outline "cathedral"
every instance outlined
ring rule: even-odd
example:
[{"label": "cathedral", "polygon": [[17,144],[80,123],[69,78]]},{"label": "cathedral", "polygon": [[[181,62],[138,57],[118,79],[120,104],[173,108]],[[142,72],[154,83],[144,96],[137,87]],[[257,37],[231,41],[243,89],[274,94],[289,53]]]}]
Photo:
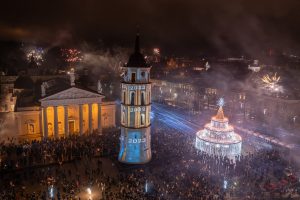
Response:
[{"label": "cathedral", "polygon": [[[1,95],[11,96],[10,101],[3,100],[1,104],[5,104],[2,111],[3,117],[1,123],[1,134],[6,136],[18,138],[20,140],[38,140],[50,138],[56,138],[94,133],[102,133],[102,129],[111,128],[116,126],[115,119],[116,105],[115,101],[108,101],[103,94],[100,81],[98,81],[97,91],[88,88],[84,88],[75,84],[75,73],[72,68],[68,77],[50,77],[20,76],[16,77],[12,84],[1,84],[2,92],[6,85],[11,88]],[[2,83],[7,83],[7,81],[3,81],[6,77],[2,77]],[[9,80],[13,80],[10,76]]]},{"label": "cathedral", "polygon": [[140,51],[139,40],[139,33],[136,37],[134,53],[130,56],[129,61],[124,65],[125,74],[124,79],[121,85],[122,98],[121,103],[121,130],[119,160],[120,162],[128,164],[143,164],[149,162],[151,159],[151,144],[150,123],[151,101],[151,94],[150,71],[151,67],[147,64],[143,56]]}]

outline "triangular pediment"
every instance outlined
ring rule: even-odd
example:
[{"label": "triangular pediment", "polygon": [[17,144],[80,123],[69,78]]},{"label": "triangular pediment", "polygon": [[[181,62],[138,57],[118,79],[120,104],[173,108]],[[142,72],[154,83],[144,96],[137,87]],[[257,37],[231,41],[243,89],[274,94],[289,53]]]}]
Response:
[{"label": "triangular pediment", "polygon": [[72,87],[54,94],[46,97],[40,100],[41,101],[56,100],[73,99],[91,98],[104,98],[104,95],[99,94],[95,92],[93,92],[79,88],[75,87]]}]

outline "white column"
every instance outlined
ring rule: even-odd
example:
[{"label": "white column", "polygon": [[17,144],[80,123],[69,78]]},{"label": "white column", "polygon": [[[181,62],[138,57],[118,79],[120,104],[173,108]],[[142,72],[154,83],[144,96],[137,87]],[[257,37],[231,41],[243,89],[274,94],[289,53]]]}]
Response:
[{"label": "white column", "polygon": [[101,103],[98,103],[98,130],[99,134],[102,134],[101,117]]},{"label": "white column", "polygon": [[43,119],[44,133],[44,139],[47,139],[48,137],[48,127],[47,112],[47,107],[43,107],[42,110],[43,108]]},{"label": "white column", "polygon": [[39,126],[40,130],[39,131],[42,137],[43,131],[43,116],[42,118],[43,114],[43,109],[42,107],[39,113]]},{"label": "white column", "polygon": [[64,123],[65,137],[69,136],[69,129],[68,114],[68,105],[64,105]]},{"label": "white column", "polygon": [[89,120],[89,133],[91,134],[93,130],[92,123],[92,104],[88,104],[88,106],[89,114],[88,112],[89,118],[88,116]]},{"label": "white column", "polygon": [[83,106],[81,103],[79,106],[79,130],[81,136],[83,133]]},{"label": "white column", "polygon": [[54,106],[54,134],[55,138],[58,138],[58,117],[57,110],[57,106]]}]

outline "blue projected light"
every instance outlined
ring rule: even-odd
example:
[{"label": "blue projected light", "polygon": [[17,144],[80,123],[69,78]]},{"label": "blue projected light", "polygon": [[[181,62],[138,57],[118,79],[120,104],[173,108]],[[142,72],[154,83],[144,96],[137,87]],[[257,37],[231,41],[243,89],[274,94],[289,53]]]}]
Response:
[{"label": "blue projected light", "polygon": [[227,189],[228,181],[226,180],[224,180],[223,187],[225,189]]},{"label": "blue projected light", "polygon": [[150,118],[151,124],[153,122],[155,118],[155,114],[154,111],[151,111],[150,114]]},{"label": "blue projected light", "polygon": [[134,129],[126,128],[122,127],[121,132],[120,143],[121,141],[119,156],[119,160],[126,163],[130,163],[135,164],[144,163],[148,162],[151,157],[151,150],[149,147],[149,143],[148,145],[150,139],[149,136],[150,131],[150,127],[146,128],[138,129]]}]

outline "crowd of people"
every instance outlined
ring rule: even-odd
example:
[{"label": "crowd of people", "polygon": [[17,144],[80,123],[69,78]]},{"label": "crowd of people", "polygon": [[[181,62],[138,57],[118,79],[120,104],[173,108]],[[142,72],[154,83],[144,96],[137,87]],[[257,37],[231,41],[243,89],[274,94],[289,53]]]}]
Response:
[{"label": "crowd of people", "polygon": [[[214,200],[219,199],[288,199],[298,195],[299,182],[293,178],[296,168],[289,160],[285,160],[277,149],[261,149],[249,154],[243,155],[234,161],[227,158],[214,156],[198,151],[194,148],[194,134],[186,135],[155,120],[152,125],[151,137],[152,145],[152,161],[145,165],[133,166],[117,163],[117,156],[119,149],[119,130],[104,131],[102,135],[94,134],[83,136],[74,136],[57,140],[34,141],[18,143],[13,141],[0,144],[1,161],[0,166],[0,199],[7,200],[16,199],[20,200],[57,199],[61,200],[68,199],[105,199],[110,200],[159,199],[163,200],[184,199]],[[289,166],[289,174],[284,173]],[[105,168],[104,163],[110,163]],[[276,187],[272,187],[275,183]]]}]

